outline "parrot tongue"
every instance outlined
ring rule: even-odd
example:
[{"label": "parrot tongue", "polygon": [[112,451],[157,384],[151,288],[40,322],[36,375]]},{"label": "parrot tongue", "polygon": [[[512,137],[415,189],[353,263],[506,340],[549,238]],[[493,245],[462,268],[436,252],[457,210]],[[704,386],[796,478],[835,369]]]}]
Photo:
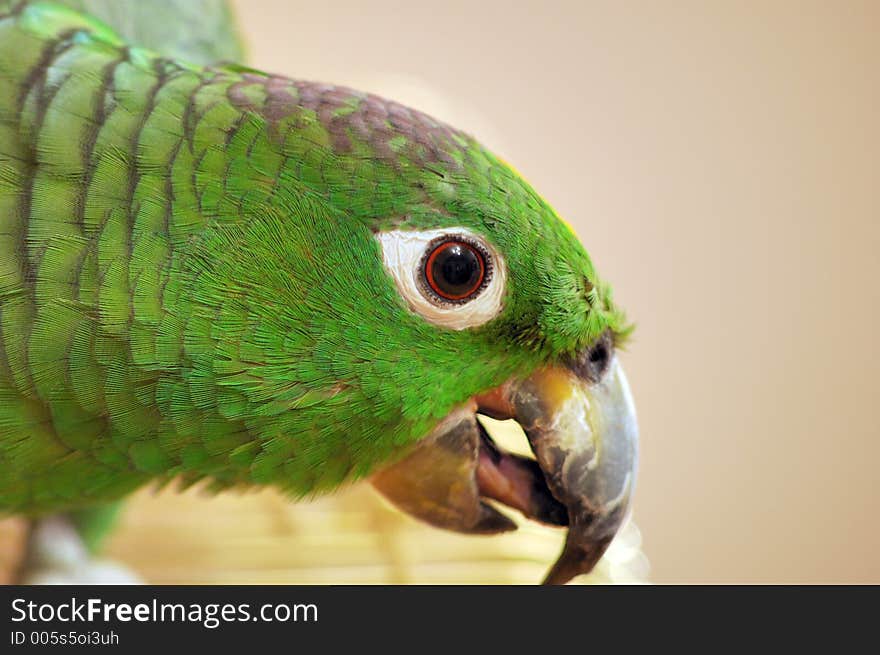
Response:
[{"label": "parrot tongue", "polygon": [[548,487],[538,462],[532,459],[500,450],[496,445],[480,423],[478,423],[481,440],[476,471],[476,477],[480,495],[485,498],[490,498],[519,511],[526,517],[545,523],[558,526],[566,526],[570,523],[567,508],[554,497]]},{"label": "parrot tongue", "polygon": [[[524,380],[513,380],[488,393],[476,397],[472,405],[455,410],[403,459],[373,475],[372,483],[390,501],[408,513],[435,526],[460,532],[489,534],[516,529],[516,524],[485,501],[491,499],[517,510],[528,518],[549,524],[570,527],[562,553],[546,577],[545,583],[561,584],[594,568],[626,516],[634,484],[638,432],[632,400],[622,369],[609,351],[598,366],[593,349],[565,365],[542,368]],[[535,455],[535,460],[504,452],[497,447],[476,419],[475,410],[498,419],[514,418],[521,425]]]}]

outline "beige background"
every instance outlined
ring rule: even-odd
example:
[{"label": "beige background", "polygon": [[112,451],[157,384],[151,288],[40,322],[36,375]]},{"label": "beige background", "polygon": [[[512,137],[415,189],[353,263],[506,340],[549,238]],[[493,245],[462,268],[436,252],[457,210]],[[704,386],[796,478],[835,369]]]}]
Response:
[{"label": "beige background", "polygon": [[[512,162],[574,226],[639,329],[623,358],[635,393],[642,429],[641,469],[635,513],[655,582],[880,582],[880,474],[878,343],[880,264],[880,2],[398,2],[240,0],[235,3],[250,44],[251,63],[266,70],[349,85],[388,95],[465,128]],[[153,582],[536,581],[556,553],[560,536],[533,527],[492,541],[461,537],[424,528],[388,509],[363,489],[314,504],[292,505],[272,494],[218,498],[139,494],[109,548]],[[617,580],[645,574],[633,532],[600,574]],[[0,569],[16,555],[0,548]],[[0,528],[20,535],[20,527],[8,522]]]},{"label": "beige background", "polygon": [[880,444],[877,328],[880,274],[880,2],[311,2],[242,0],[236,3],[254,65],[288,75],[342,83],[393,96],[472,132],[516,166],[575,227],[639,329],[624,359],[639,407],[643,444],[636,513],[655,582],[880,582]]}]

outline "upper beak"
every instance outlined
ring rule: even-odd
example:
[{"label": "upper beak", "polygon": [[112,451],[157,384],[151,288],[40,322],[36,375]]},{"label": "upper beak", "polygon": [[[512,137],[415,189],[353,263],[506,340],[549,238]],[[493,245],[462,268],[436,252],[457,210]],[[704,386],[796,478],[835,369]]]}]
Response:
[{"label": "upper beak", "polygon": [[[610,337],[606,335],[588,350],[560,365],[541,368],[524,380],[511,380],[452,413],[403,459],[373,475],[372,482],[380,492],[405,511],[436,526],[470,533],[490,533],[516,529],[514,523],[483,500],[488,497],[521,511],[525,516],[550,524],[570,526],[563,552],[548,574],[544,583],[561,584],[594,568],[627,515],[636,473],[638,431],[634,406],[625,375],[613,353]],[[475,410],[498,419],[513,418],[523,427],[536,460],[501,452],[476,420]]]}]

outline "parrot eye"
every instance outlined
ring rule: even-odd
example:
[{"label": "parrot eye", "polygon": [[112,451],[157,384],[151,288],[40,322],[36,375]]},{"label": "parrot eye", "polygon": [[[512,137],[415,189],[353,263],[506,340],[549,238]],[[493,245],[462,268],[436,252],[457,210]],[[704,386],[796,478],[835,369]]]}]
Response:
[{"label": "parrot eye", "polygon": [[459,330],[477,326],[497,316],[502,308],[505,288],[506,272],[502,257],[481,237],[460,227],[447,230],[415,231],[395,230],[376,234],[381,245],[385,268],[392,276],[399,292],[410,308],[432,323]]},{"label": "parrot eye", "polygon": [[481,291],[487,279],[487,253],[483,252],[479,244],[462,240],[441,238],[438,243],[426,251],[423,267],[424,282],[431,291],[444,300],[458,303],[467,301]]}]

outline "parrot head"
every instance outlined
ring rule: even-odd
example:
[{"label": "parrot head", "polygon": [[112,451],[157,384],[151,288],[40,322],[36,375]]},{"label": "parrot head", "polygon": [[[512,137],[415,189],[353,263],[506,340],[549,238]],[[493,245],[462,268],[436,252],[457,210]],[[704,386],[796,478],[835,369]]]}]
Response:
[{"label": "parrot head", "polygon": [[[227,95],[255,124],[233,165],[246,172],[227,183],[249,220],[217,227],[200,245],[205,253],[192,293],[213,311],[217,346],[212,370],[225,368],[219,383],[250,408],[247,419],[267,433],[263,449],[251,467],[254,477],[302,493],[332,488],[349,479],[368,476],[376,488],[401,509],[440,528],[483,534],[512,530],[516,525],[487,501],[502,503],[535,520],[570,528],[565,548],[547,581],[562,582],[593,568],[625,517],[634,484],[637,432],[633,403],[614,350],[629,328],[575,233],[517,173],[469,136],[423,114],[374,96],[347,89],[245,72]],[[534,459],[509,454],[495,445],[475,415],[519,421],[534,452]]]}]

